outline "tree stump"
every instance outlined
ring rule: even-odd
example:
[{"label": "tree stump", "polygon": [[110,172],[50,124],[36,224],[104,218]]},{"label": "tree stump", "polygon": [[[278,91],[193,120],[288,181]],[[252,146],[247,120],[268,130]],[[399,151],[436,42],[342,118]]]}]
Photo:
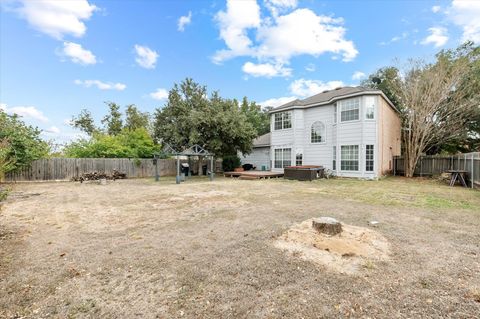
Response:
[{"label": "tree stump", "polygon": [[312,220],[312,226],[317,232],[330,235],[334,235],[338,234],[342,231],[342,227],[341,223],[336,220],[335,218],[327,217],[319,217],[321,218],[316,218]]}]

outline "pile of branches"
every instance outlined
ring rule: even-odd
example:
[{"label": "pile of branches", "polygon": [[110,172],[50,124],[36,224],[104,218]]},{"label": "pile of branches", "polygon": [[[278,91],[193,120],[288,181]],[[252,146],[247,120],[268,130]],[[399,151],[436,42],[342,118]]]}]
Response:
[{"label": "pile of branches", "polygon": [[71,181],[79,181],[83,184],[83,181],[92,181],[104,179],[116,181],[114,180],[119,179],[125,179],[127,178],[125,173],[122,173],[116,170],[113,170],[112,174],[108,174],[100,172],[96,172],[96,171],[89,173],[84,173],[77,177],[73,177]]}]

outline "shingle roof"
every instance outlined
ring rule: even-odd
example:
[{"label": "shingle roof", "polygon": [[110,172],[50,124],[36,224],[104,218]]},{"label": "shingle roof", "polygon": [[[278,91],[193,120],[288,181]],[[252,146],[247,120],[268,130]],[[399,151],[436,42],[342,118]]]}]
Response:
[{"label": "shingle roof", "polygon": [[325,91],[302,100],[295,100],[282,105],[271,110],[273,112],[295,106],[303,107],[318,104],[322,104],[327,103],[332,100],[341,98],[343,96],[348,96],[354,94],[366,92],[376,93],[383,94],[380,90],[362,87],[358,86],[359,87],[342,87],[331,90]]},{"label": "shingle roof", "polygon": [[253,147],[259,147],[270,146],[271,140],[271,133],[267,133],[258,137],[253,140]]}]

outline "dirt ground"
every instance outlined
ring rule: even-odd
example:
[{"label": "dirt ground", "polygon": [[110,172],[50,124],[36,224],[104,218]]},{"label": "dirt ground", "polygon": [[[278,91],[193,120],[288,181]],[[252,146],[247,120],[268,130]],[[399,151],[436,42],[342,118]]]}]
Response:
[{"label": "dirt ground", "polygon": [[[165,178],[159,183],[149,180],[123,180],[104,185],[72,183],[16,184],[0,211],[0,318],[336,318],[341,317],[374,318],[477,318],[480,311],[480,192],[458,187],[451,188],[432,180],[389,178],[380,181],[324,180],[305,182],[278,180],[247,181],[219,178],[213,182],[197,178],[177,186],[171,178]],[[360,269],[353,274],[342,273],[278,248],[274,243],[293,225],[319,216],[331,216],[349,225],[373,229],[389,242],[389,258],[384,260],[363,259]],[[380,221],[378,227],[373,228],[367,224],[372,220]]]}]

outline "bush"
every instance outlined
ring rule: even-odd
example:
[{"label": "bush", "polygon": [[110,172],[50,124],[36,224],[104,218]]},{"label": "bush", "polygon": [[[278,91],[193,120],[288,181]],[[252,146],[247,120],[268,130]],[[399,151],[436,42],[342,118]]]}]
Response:
[{"label": "bush", "polygon": [[119,135],[110,135],[102,133],[94,133],[90,139],[85,139],[73,142],[66,146],[64,150],[65,156],[79,158],[152,158],[159,150],[159,146],[155,144],[145,128],[140,128],[133,130],[124,129]]},{"label": "bush", "polygon": [[234,168],[240,167],[241,163],[241,161],[238,155],[227,155],[223,157],[222,164],[223,169],[225,172],[234,170]]}]

